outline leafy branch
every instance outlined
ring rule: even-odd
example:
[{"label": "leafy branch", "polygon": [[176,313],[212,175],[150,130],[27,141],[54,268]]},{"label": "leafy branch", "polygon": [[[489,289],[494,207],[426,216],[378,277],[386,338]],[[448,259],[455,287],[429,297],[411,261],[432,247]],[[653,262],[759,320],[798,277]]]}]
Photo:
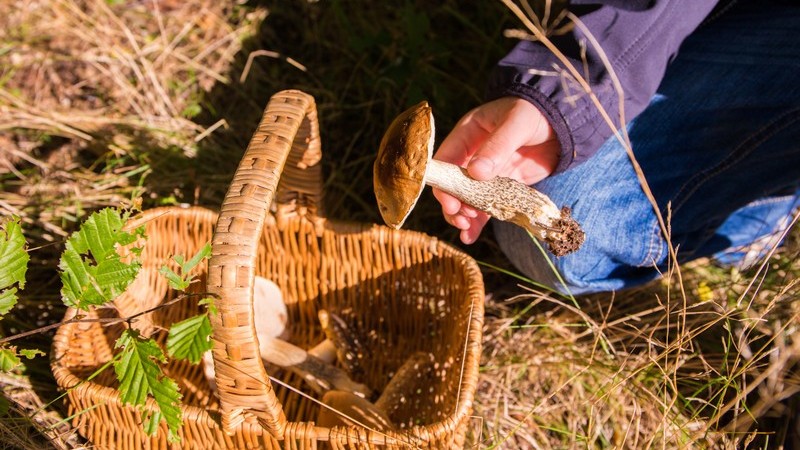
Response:
[{"label": "leafy branch", "polygon": [[201,305],[208,303],[213,303],[213,298],[205,296],[216,295],[204,292],[202,293],[185,293],[173,299],[127,317],[94,317],[76,316],[70,319],[58,322],[2,338],[0,338],[0,345],[16,340],[42,333],[58,328],[64,325],[79,323],[101,323],[105,325],[110,325],[118,323],[123,323],[132,324],[139,317],[156,311],[172,305],[188,298],[200,296],[205,297],[197,303]]},{"label": "leafy branch", "polygon": [[[141,253],[142,247],[133,245],[129,247],[132,258],[122,258],[121,248],[134,243],[144,236],[144,226],[139,227],[131,233],[123,230],[125,221],[118,210],[106,208],[90,216],[82,225],[79,230],[71,235],[66,243],[66,248],[61,257],[59,265],[63,287],[61,291],[63,301],[67,306],[87,310],[89,305],[102,305],[111,301],[121,294],[133,282],[141,267],[138,257]],[[124,260],[131,259],[129,263]]]},{"label": "leafy branch", "polygon": [[194,276],[190,273],[200,262],[210,257],[211,253],[211,246],[208,242],[200,251],[187,262],[182,255],[177,255],[172,258],[178,265],[181,273],[177,273],[166,265],[162,266],[159,272],[168,280],[169,284],[173,289],[181,291],[187,289],[194,280]]},{"label": "leafy branch", "polygon": [[[0,372],[9,372],[22,366],[22,358],[31,358],[44,354],[36,350],[19,350],[9,342],[72,323],[95,322],[107,324],[124,322],[128,325],[114,345],[120,351],[111,362],[118,380],[121,402],[138,407],[144,418],[144,431],[154,435],[163,421],[167,424],[169,442],[179,442],[178,432],[182,423],[180,402],[182,397],[178,384],[164,373],[163,366],[169,359],[185,359],[196,365],[212,346],[209,314],[216,314],[214,299],[206,294],[184,293],[171,300],[124,318],[104,318],[80,316],[0,339]],[[62,300],[65,305],[84,311],[109,303],[125,291],[135,279],[141,268],[140,257],[146,237],[143,226],[132,230],[124,228],[129,215],[111,207],[92,214],[67,240],[59,262]],[[18,302],[17,292],[24,287],[29,258],[24,237],[17,218],[4,223],[0,231],[0,319]],[[204,307],[204,312],[172,325],[168,333],[165,352],[155,340],[142,335],[130,325],[139,317],[197,295],[202,297],[198,304]],[[159,271],[176,291],[185,291],[197,278],[191,272],[211,254],[210,243],[187,261],[182,255],[173,256],[177,272],[166,265]],[[147,406],[148,399],[152,399],[152,406]]]}]

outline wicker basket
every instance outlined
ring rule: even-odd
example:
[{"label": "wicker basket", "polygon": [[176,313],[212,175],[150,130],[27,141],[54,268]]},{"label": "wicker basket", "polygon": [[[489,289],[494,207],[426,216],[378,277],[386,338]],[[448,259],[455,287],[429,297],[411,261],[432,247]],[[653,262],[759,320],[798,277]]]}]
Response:
[{"label": "wicker basket", "polygon": [[[177,296],[157,272],[175,254],[192,255],[211,239],[214,251],[207,268],[199,268],[195,291],[216,293],[219,312],[212,320],[218,397],[212,393],[201,366],[172,361],[164,370],[179,383],[183,397],[182,444],[169,444],[164,424],[155,436],[146,436],[138,410],[121,404],[113,369],[90,377],[113,358],[113,345],[124,325],[102,326],[99,322],[62,325],[54,338],[52,368],[59,386],[67,390],[69,411],[75,425],[97,448],[261,448],[314,449],[328,446],[332,448],[424,448],[450,449],[462,447],[477,381],[482,336],[483,282],[475,261],[463,253],[424,234],[373,225],[327,221],[316,211],[321,195],[320,144],[314,99],[299,91],[284,91],[273,96],[240,164],[219,213],[201,208],[157,208],[141,214],[132,225],[145,224],[148,239],[142,254],[143,268],[133,285],[109,307],[89,313],[94,316],[127,316],[154,307]],[[395,431],[383,432],[356,427],[323,428],[314,424],[319,407],[314,395],[295,374],[269,367],[273,385],[259,356],[252,309],[254,275],[264,276],[280,286],[289,314],[290,342],[307,349],[325,339],[316,316],[321,307],[348,319],[351,331],[367,350],[362,373],[351,376],[379,392],[409,355],[424,349],[435,354],[436,369],[425,385],[431,388],[392,413],[395,423],[413,424]],[[201,311],[195,300],[183,300],[140,317],[133,326],[164,343],[169,325]]]}]

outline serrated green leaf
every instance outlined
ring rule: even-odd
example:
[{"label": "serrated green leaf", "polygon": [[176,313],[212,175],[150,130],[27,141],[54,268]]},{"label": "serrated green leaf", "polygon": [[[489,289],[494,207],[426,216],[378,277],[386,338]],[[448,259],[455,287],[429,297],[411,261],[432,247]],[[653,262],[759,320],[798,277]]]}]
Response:
[{"label": "serrated green leaf", "polygon": [[206,306],[206,309],[211,316],[216,315],[218,312],[215,301],[214,297],[205,297],[197,303],[202,306]]},{"label": "serrated green leaf", "polygon": [[17,351],[18,355],[26,358],[30,360],[31,359],[35,358],[37,356],[45,356],[45,353],[40,350],[36,349],[21,349]]},{"label": "serrated green leaf", "polygon": [[[119,382],[120,397],[123,403],[143,407],[148,396],[152,396],[158,408],[158,423],[162,418],[166,421],[170,434],[170,440],[177,437],[177,431],[182,423],[180,404],[181,395],[176,382],[165,375],[159,364],[165,362],[165,357],[163,351],[153,339],[143,339],[136,330],[129,329],[124,331],[116,343],[115,348],[122,348],[122,357],[113,365]],[[155,426],[145,424],[149,430]]]},{"label": "serrated green leaf", "polygon": [[184,291],[193,282],[194,278],[190,273],[201,261],[210,257],[211,253],[211,244],[206,242],[206,245],[202,248],[187,262],[183,255],[176,255],[172,258],[178,265],[180,274],[176,272],[166,265],[162,266],[159,271],[168,281],[170,286],[174,289]]},{"label": "serrated green leaf", "polygon": [[212,343],[210,339],[212,329],[207,314],[201,314],[189,318],[180,322],[173,324],[169,331],[166,344],[168,354],[174,358],[189,360],[192,364],[196,364],[201,360],[204,353],[212,348]]},{"label": "serrated green leaf", "polygon": [[158,272],[167,279],[169,284],[173,289],[183,291],[188,287],[190,283],[184,279],[170,268],[164,264]]},{"label": "serrated green leaf", "polygon": [[181,264],[182,268],[182,272],[185,276],[187,274],[198,265],[201,261],[210,257],[212,248],[210,243],[206,243],[189,261],[184,264]]},{"label": "serrated green leaf", "polygon": [[0,291],[0,318],[9,311],[10,311],[17,302],[17,289],[13,287],[5,290]]},{"label": "serrated green leaf", "polygon": [[7,348],[2,348],[0,351],[0,372],[9,372],[13,370],[20,365],[21,365],[21,361],[14,350]]},{"label": "serrated green leaf", "polygon": [[[158,432],[160,422],[164,417],[160,411],[156,410],[151,412],[144,413],[143,418],[143,428],[146,434],[152,436]],[[179,443],[181,439],[176,429],[168,428],[168,441],[172,443]]]},{"label": "serrated green leaf", "polygon": [[[102,305],[116,298],[133,282],[141,266],[137,257],[129,263],[124,263],[117,250],[121,246],[131,244],[144,233],[144,228],[140,227],[132,232],[121,231],[125,221],[117,209],[107,208],[91,215],[67,241],[65,250],[59,263],[60,275],[62,283],[62,299],[66,305],[86,310],[91,305]],[[135,256],[138,251],[131,251]]]},{"label": "serrated green leaf", "polygon": [[20,289],[24,287],[29,256],[25,248],[25,241],[18,218],[14,217],[4,224],[0,230],[0,317],[8,312],[17,302],[17,295],[18,289],[12,285],[17,284]]}]

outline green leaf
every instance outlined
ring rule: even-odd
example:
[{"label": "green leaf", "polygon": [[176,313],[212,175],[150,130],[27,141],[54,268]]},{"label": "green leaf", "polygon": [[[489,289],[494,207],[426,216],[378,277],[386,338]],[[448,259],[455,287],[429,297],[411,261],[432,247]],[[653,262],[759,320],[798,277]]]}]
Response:
[{"label": "green leaf", "polygon": [[190,284],[189,282],[185,280],[179,275],[170,268],[164,264],[158,272],[167,279],[169,284],[173,289],[181,291],[185,290]]},{"label": "green leaf", "polygon": [[[62,255],[59,265],[62,283],[62,299],[66,305],[86,310],[91,305],[102,305],[112,300],[121,294],[135,278],[141,266],[138,258],[132,258],[131,263],[124,263],[117,248],[133,243],[144,234],[144,227],[140,227],[132,232],[121,231],[125,222],[118,209],[106,208],[91,215],[82,225],[79,230],[72,234],[66,243],[66,248]],[[134,246],[131,252],[133,256],[137,255],[139,247]]]},{"label": "green leaf", "polygon": [[2,348],[0,351],[0,372],[9,372],[13,370],[21,364],[21,360],[19,358],[16,354],[14,350],[7,348]]},{"label": "green leaf", "polygon": [[215,316],[218,312],[215,301],[214,297],[205,297],[198,302],[198,305],[205,306],[208,313]]},{"label": "green leaf", "polygon": [[166,265],[162,266],[159,271],[168,281],[170,286],[174,289],[184,291],[194,280],[194,276],[188,275],[201,261],[210,257],[211,253],[211,243],[206,243],[204,247],[199,250],[189,261],[185,261],[184,255],[176,255],[172,258],[178,265],[180,269],[180,274],[174,271]]},{"label": "green leaf", "polygon": [[[176,382],[165,375],[158,363],[166,360],[163,351],[153,339],[143,339],[136,330],[130,329],[124,331],[116,343],[115,347],[123,349],[121,358],[113,365],[120,384],[120,397],[123,403],[143,407],[148,396],[152,396],[158,408],[158,413],[151,417],[157,425],[162,419],[166,421],[169,431],[169,437],[171,441],[178,438],[177,432],[182,423],[180,404],[181,395]],[[145,426],[148,431],[155,429],[155,425],[147,422]]]},{"label": "green leaf", "polygon": [[192,364],[196,364],[201,360],[204,353],[212,348],[212,343],[210,339],[212,330],[207,313],[204,313],[173,324],[169,331],[166,346],[168,354],[173,358],[184,359],[188,359]]},{"label": "green leaf", "polygon": [[210,257],[212,248],[210,242],[209,242],[194,255],[191,260],[190,260],[184,264],[180,263],[182,267],[182,272],[184,275],[188,273],[198,265],[201,261]]},{"label": "green leaf", "polygon": [[181,111],[181,116],[190,119],[198,115],[202,112],[202,108],[199,104],[195,103],[191,103]]},{"label": "green leaf", "polygon": [[24,288],[26,271],[29,260],[29,256],[25,248],[25,241],[18,218],[14,217],[0,228],[0,317],[8,312],[17,302],[17,295],[18,289],[12,285],[17,284],[20,289]]},{"label": "green leaf", "polygon": [[147,435],[152,436],[156,434],[158,430],[158,426],[160,422],[163,417],[160,411],[154,411],[144,418],[144,422],[143,426],[144,430]]},{"label": "green leaf", "polygon": [[10,408],[10,404],[8,400],[0,393],[0,416],[3,416],[8,414]]},{"label": "green leaf", "polygon": [[43,356],[47,355],[42,351],[37,349],[22,349],[17,351],[17,354],[26,358],[30,360],[31,359],[35,358],[37,356]]},{"label": "green leaf", "polygon": [[9,311],[10,311],[17,302],[17,289],[14,287],[0,291],[0,318]]}]

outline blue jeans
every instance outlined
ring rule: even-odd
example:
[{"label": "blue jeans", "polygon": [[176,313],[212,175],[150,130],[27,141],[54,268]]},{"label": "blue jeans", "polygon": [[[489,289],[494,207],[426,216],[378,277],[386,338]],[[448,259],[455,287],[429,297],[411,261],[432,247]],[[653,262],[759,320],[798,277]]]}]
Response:
[{"label": "blue jeans", "polygon": [[[768,241],[783,232],[800,203],[800,8],[781,1],[742,2],[686,39],[649,106],[627,126],[635,155],[642,168],[665,220],[670,220],[672,244],[677,247],[679,262],[710,256],[730,265],[745,265],[763,253],[750,247],[755,241]],[[586,163],[542,181],[534,187],[548,194],[558,206],[568,205],[586,233],[586,242],[578,252],[559,258],[543,254],[523,229],[495,220],[494,229],[499,245],[516,268],[535,281],[572,294],[615,290],[639,285],[658,278],[668,263],[668,248],[651,205],[645,196],[623,146],[613,137]],[[545,258],[550,258],[567,286],[562,285]]]}]

